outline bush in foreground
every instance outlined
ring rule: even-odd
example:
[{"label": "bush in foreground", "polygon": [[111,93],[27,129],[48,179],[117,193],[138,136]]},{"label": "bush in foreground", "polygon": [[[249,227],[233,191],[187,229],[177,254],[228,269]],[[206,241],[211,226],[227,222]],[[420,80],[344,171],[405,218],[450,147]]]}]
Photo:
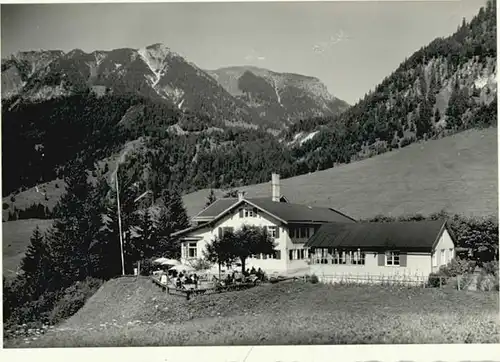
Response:
[{"label": "bush in foreground", "polygon": [[75,314],[96,291],[100,288],[103,283],[102,280],[92,278],[88,278],[83,281],[76,282],[76,283],[64,290],[61,298],[57,301],[48,318],[50,324],[55,324]]}]

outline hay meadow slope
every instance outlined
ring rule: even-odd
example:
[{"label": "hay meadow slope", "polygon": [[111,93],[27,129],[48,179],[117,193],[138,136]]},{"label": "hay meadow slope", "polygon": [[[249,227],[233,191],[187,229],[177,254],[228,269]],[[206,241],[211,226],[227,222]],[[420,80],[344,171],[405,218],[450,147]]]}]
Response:
[{"label": "hay meadow slope", "polygon": [[265,285],[242,291],[199,296],[189,301],[163,292],[145,278],[119,278],[106,282],[77,313],[44,335],[34,339],[8,341],[6,347],[100,347],[199,345],[240,345],[390,343],[494,343],[500,341],[497,321],[498,299],[495,293],[478,293],[444,289],[365,286],[338,286],[293,282]]},{"label": "hay meadow slope", "polygon": [[[425,215],[443,210],[453,213],[476,216],[498,216],[498,181],[497,128],[485,128],[465,131],[445,138],[413,144],[401,149],[360,161],[326,170],[281,180],[281,191],[291,202],[319,206],[333,207],[356,218],[366,218],[381,214],[391,216],[420,213]],[[184,202],[189,216],[193,216],[204,207],[209,190],[205,189],[184,196]],[[270,182],[239,188],[247,192],[247,196],[270,196],[271,188]],[[222,197],[224,191],[216,190],[217,197]]]}]

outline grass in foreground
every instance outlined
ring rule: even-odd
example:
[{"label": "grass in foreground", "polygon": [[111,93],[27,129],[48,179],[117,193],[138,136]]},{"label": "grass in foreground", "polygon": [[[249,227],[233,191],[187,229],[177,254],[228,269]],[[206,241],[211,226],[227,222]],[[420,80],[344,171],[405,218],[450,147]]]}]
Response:
[{"label": "grass in foreground", "polygon": [[316,285],[294,282],[260,286],[249,290],[197,297],[190,301],[164,294],[147,280],[129,278],[110,281],[92,297],[80,311],[60,326],[34,341],[8,341],[4,347],[65,347],[136,346],[214,345],[329,344],[353,344],[468,343],[498,343],[500,339],[498,319],[498,295],[494,293],[469,292],[433,289],[412,289],[393,287],[367,286],[346,286]]}]

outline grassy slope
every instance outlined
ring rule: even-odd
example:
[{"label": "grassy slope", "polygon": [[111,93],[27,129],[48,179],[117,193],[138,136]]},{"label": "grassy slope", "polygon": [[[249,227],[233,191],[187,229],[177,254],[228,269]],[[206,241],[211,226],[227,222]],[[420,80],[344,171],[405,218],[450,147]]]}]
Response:
[{"label": "grassy slope", "polygon": [[19,220],[2,223],[3,269],[4,276],[9,277],[13,276],[30,242],[30,238],[34,229],[38,225],[43,233],[52,224],[52,220],[30,219],[25,220]]},{"label": "grassy slope", "polygon": [[11,199],[12,195],[2,198],[3,203],[9,206],[7,209],[3,209],[3,220],[7,220],[9,212],[13,210],[14,206],[17,210],[22,210],[27,208],[34,204],[41,204],[48,207],[51,211],[53,209],[57,202],[64,193],[65,191],[65,184],[63,180],[59,179],[38,185],[38,193],[35,187],[23,191],[14,196],[14,203]]},{"label": "grassy slope", "polygon": [[[498,297],[496,293],[461,292],[453,290],[423,289],[411,289],[395,287],[314,285],[296,282],[260,286],[249,290],[196,297],[190,301],[163,293],[147,279],[119,278],[108,282],[93,296],[79,312],[62,324],[36,341],[31,341],[29,347],[104,346],[213,345],[222,344],[333,344],[356,343],[432,343],[499,342],[498,307]],[[10,341],[6,347],[29,346],[23,341]]]},{"label": "grassy slope", "polygon": [[[292,202],[321,206],[333,207],[356,218],[364,218],[382,214],[398,216],[402,214],[419,213],[427,214],[445,209],[450,212],[482,216],[498,215],[498,195],[497,128],[490,128],[482,130],[470,130],[445,138],[412,145],[402,149],[350,164],[310,174],[282,180],[281,192]],[[193,216],[203,207],[209,190],[202,190],[183,197],[189,215]],[[271,196],[271,182],[240,188],[247,191],[247,196]]]}]

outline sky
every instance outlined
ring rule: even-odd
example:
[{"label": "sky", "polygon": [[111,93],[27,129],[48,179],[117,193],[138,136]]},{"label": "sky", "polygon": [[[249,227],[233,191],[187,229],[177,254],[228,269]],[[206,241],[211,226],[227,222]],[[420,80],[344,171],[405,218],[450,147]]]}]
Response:
[{"label": "sky", "polygon": [[226,66],[252,65],[276,71],[303,74],[319,78],[333,95],[351,104],[355,103],[393,71],[408,56],[437,37],[452,35],[464,17],[470,21],[486,0],[448,0],[444,1],[389,1],[385,2],[363,1],[328,2],[168,3],[88,4],[22,4],[1,6],[1,49],[2,58],[18,51],[45,49],[56,49],[67,51],[77,48],[88,52],[121,48],[138,48],[161,42],[203,69],[214,69]]}]

